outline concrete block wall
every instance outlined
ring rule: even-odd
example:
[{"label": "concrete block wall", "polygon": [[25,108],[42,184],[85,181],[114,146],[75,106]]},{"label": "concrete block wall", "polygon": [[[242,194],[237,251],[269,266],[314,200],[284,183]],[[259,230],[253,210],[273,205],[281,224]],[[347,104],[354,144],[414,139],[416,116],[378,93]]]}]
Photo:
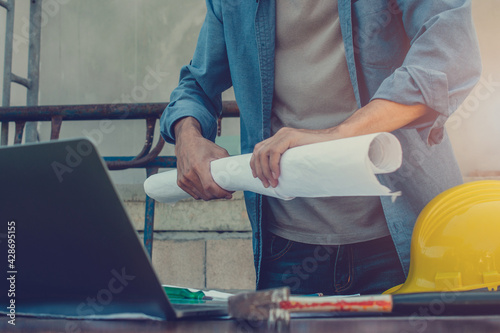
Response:
[{"label": "concrete block wall", "polygon": [[[173,204],[156,203],[155,211],[153,251],[152,263],[162,283],[204,289],[229,290],[251,290],[255,288],[255,273],[253,261],[250,223],[247,216],[242,192],[238,192],[233,195],[233,200],[218,200],[209,202],[197,201],[190,199]],[[144,227],[144,200],[145,196],[141,185],[122,185],[118,184],[117,188],[135,227],[142,240]]]},{"label": "concrete block wall", "polygon": [[211,235],[205,235],[204,239],[191,240],[187,239],[179,240],[169,240],[155,239],[153,244],[153,265],[162,283],[204,289],[229,290],[249,290],[255,288],[255,277],[251,247],[251,241],[248,237],[242,238],[227,237],[218,239]]}]

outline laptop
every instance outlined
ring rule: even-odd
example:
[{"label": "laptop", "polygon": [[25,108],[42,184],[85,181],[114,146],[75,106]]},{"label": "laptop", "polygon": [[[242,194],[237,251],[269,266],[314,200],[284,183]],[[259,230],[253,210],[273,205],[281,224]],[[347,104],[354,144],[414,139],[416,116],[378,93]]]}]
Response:
[{"label": "laptop", "polygon": [[147,254],[111,181],[106,167],[95,146],[88,139],[71,139],[34,144],[0,147],[0,250],[2,261],[0,276],[0,312],[9,314],[70,318],[149,318],[167,320],[193,316],[222,316],[227,314],[227,302],[196,304],[172,304],[163,289]]}]

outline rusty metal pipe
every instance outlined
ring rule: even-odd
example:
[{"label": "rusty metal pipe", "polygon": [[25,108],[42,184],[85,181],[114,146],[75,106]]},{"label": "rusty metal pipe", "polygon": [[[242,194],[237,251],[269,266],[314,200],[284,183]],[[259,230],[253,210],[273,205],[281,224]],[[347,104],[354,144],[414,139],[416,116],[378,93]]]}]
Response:
[{"label": "rusty metal pipe", "polygon": [[149,153],[152,146],[154,135],[155,126],[156,122],[156,118],[147,118],[146,121],[146,138],[145,143],[141,152],[137,155],[135,159],[139,159],[145,156]]},{"label": "rusty metal pipe", "polygon": [[159,154],[163,148],[164,144],[164,140],[160,137],[157,144],[153,150],[143,157],[139,158],[135,158],[131,160],[125,161],[127,160],[122,160],[108,161],[107,164],[109,170],[122,170],[130,168],[140,168],[148,166],[152,163]]},{"label": "rusty metal pipe", "polygon": [[[52,117],[60,116],[64,120],[90,120],[113,119],[131,119],[160,118],[164,110],[168,103],[149,103],[147,104],[107,104],[85,105],[35,106],[0,107],[0,121],[15,121],[19,120],[32,121],[51,121]],[[239,117],[239,110],[236,102],[232,101],[223,101],[222,118],[233,117]]]}]

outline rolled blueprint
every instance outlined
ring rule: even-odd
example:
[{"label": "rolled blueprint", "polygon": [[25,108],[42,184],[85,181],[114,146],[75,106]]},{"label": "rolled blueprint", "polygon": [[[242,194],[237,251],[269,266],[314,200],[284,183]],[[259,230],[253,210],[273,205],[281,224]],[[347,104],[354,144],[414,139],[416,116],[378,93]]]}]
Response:
[{"label": "rolled blueprint", "polygon": [[[375,174],[395,172],[402,164],[402,151],[400,143],[395,136],[389,133],[378,133],[367,135],[318,143],[291,148],[281,156],[279,184],[276,188],[269,187],[265,188],[259,179],[253,177],[249,162],[252,154],[246,154],[219,159],[211,162],[211,173],[214,180],[221,188],[230,191],[249,191],[286,200],[298,197],[362,196],[394,196],[399,194],[380,184]],[[147,195],[160,202],[173,203],[191,196],[177,186],[177,173],[175,169],[151,176],[145,181],[144,186]]]}]

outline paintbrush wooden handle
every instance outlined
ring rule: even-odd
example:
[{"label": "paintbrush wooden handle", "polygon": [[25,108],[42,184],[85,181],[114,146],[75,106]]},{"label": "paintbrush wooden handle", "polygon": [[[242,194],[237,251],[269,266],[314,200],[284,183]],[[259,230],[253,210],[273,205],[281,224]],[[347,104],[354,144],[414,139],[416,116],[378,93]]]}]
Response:
[{"label": "paintbrush wooden handle", "polygon": [[268,323],[285,322],[290,321],[290,312],[379,312],[426,316],[430,315],[493,314],[500,314],[500,291],[439,292],[431,293],[385,295],[376,295],[332,298],[333,297],[310,297],[290,296],[290,290],[286,287],[281,288],[241,294],[231,296],[228,301],[228,308],[230,316],[234,318],[248,320],[268,320]]},{"label": "paintbrush wooden handle", "polygon": [[280,301],[279,307],[290,312],[394,312],[403,314],[416,313],[423,315],[438,315],[485,314],[500,314],[500,292],[490,291],[469,291],[465,292],[446,292],[385,295],[360,296],[332,298],[328,297],[324,299],[321,297],[290,297],[288,301]]},{"label": "paintbrush wooden handle", "polygon": [[393,307],[392,296],[390,295],[377,295],[373,296],[340,297],[337,298],[307,297],[292,297],[287,301],[281,301],[279,305],[280,308],[291,312],[391,312]]}]

